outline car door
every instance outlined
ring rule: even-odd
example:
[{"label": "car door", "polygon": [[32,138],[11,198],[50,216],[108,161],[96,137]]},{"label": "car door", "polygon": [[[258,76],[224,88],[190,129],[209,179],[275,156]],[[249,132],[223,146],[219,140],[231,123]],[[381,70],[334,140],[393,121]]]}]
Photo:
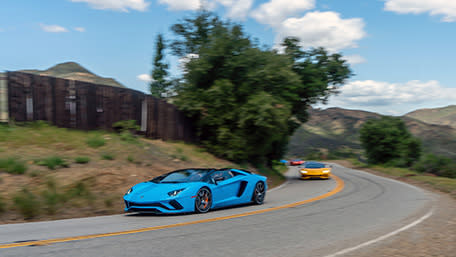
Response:
[{"label": "car door", "polygon": [[220,199],[218,202],[218,207],[222,207],[240,203],[239,202],[239,196],[238,194],[240,189],[243,176],[237,176],[230,170],[225,170],[221,171],[221,177],[214,177],[214,181],[216,181],[216,186],[215,186],[220,193]]}]

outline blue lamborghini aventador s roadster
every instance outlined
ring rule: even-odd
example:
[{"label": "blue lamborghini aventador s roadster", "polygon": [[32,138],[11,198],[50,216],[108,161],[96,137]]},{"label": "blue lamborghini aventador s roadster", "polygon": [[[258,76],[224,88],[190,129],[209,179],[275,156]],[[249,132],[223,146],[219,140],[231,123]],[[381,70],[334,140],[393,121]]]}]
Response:
[{"label": "blue lamborghini aventador s roadster", "polygon": [[191,212],[204,213],[212,209],[249,203],[262,204],[264,201],[267,188],[266,177],[255,174],[245,170],[225,168],[227,169],[200,169],[193,168],[178,170],[172,172],[138,184],[134,186],[124,195],[125,207],[125,212],[139,212],[162,213],[166,214]]}]

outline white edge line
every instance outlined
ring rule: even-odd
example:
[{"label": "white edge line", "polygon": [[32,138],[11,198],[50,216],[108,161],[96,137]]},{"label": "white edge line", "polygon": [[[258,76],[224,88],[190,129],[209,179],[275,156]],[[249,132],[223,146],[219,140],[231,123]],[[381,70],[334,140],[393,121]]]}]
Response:
[{"label": "white edge line", "polygon": [[422,222],[434,214],[434,209],[431,209],[427,214],[415,221],[405,226],[387,234],[379,237],[375,239],[368,241],[353,247],[347,248],[332,254],[324,256],[325,257],[333,257],[343,255],[345,254],[359,249],[370,245],[386,239],[399,233],[415,226]]}]

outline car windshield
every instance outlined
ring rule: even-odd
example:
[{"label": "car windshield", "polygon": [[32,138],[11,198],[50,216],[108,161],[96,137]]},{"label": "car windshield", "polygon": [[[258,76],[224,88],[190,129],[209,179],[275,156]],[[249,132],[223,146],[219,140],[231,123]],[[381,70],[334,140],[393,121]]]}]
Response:
[{"label": "car windshield", "polygon": [[325,164],[320,163],[316,163],[314,162],[312,163],[307,163],[305,164],[305,168],[324,168],[325,166]]},{"label": "car windshield", "polygon": [[183,170],[178,170],[152,179],[151,182],[158,183],[179,183],[198,182],[202,181],[205,176],[212,170],[210,169],[185,169]]}]

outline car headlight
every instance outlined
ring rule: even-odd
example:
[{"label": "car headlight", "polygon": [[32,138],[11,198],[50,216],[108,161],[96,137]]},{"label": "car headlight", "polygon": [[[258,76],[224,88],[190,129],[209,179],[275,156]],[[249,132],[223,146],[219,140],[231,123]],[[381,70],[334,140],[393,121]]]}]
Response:
[{"label": "car headlight", "polygon": [[303,174],[307,174],[307,172],[308,171],[304,170],[299,171]]},{"label": "car headlight", "polygon": [[171,198],[172,197],[176,196],[181,192],[186,188],[181,188],[183,189],[174,190],[170,192],[168,192],[168,194]]},{"label": "car headlight", "polygon": [[323,170],[322,172],[326,174],[330,172],[329,170]]},{"label": "car headlight", "polygon": [[126,195],[130,194],[133,190],[133,188],[131,188],[126,192],[125,196]]}]

